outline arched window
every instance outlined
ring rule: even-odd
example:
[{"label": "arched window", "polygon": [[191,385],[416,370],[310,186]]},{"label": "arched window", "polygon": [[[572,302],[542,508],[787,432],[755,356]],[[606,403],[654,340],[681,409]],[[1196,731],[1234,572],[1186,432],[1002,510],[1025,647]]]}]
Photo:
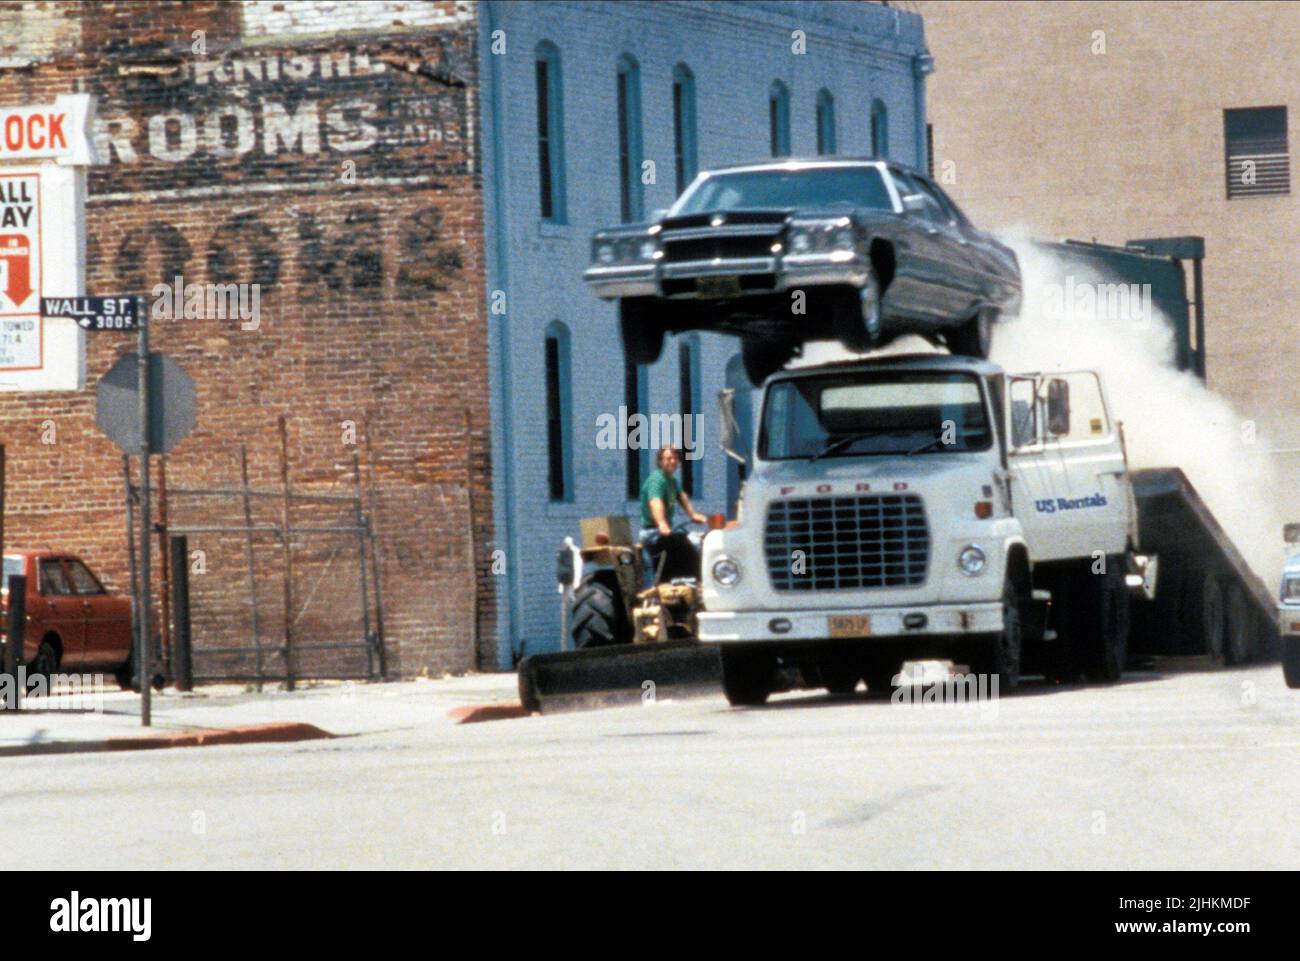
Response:
[{"label": "arched window", "polygon": [[565,203],[562,80],[561,60],[558,48],[550,41],[544,41],[536,47],[535,70],[540,215],[544,219],[562,224],[566,219],[566,207]]},{"label": "arched window", "polygon": [[816,107],[817,151],[819,155],[835,154],[837,149],[836,134],[835,108],[833,95],[824,88],[818,92]]},{"label": "arched window", "polygon": [[692,334],[681,338],[678,343],[680,411],[682,422],[682,442],[683,450],[682,475],[682,489],[692,498],[699,496],[703,488],[702,461],[698,459],[702,451],[698,420],[700,391],[699,352],[698,338]]},{"label": "arched window", "polygon": [[567,502],[573,500],[570,363],[570,337],[568,327],[560,321],[553,321],[545,330],[545,387],[548,454],[548,487],[550,501]]},{"label": "arched window", "polygon": [[619,58],[617,70],[618,157],[618,171],[620,187],[620,214],[623,222],[634,222],[643,219],[643,194],[641,177],[642,152],[639,65],[631,55],[625,54]]},{"label": "arched window", "polygon": [[789,88],[779,80],[773,83],[769,92],[769,118],[771,154],[776,158],[790,155],[790,137]]},{"label": "arched window", "polygon": [[872,156],[878,158],[888,158],[889,154],[888,133],[888,115],[884,102],[876,98],[872,101],[871,112],[871,138]]},{"label": "arched window", "polygon": [[694,178],[697,170],[695,79],[692,71],[684,64],[680,63],[674,68],[672,93],[674,144],[675,178],[676,191],[678,196]]}]

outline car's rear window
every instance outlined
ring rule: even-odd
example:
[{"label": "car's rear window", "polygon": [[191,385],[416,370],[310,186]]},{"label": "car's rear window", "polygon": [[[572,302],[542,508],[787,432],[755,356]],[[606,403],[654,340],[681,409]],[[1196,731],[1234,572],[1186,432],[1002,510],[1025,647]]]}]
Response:
[{"label": "car's rear window", "polygon": [[717,173],[695,182],[672,211],[673,216],[716,211],[771,208],[788,209],[838,207],[863,207],[872,209],[893,210],[890,196],[878,169],[872,165],[794,169],[779,168]]}]

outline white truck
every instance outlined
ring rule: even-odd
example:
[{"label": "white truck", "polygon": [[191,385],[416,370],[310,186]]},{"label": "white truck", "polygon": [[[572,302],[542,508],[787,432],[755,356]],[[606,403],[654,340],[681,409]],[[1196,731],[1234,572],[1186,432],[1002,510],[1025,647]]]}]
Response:
[{"label": "white truck", "polygon": [[887,689],[903,661],[943,657],[998,678],[1002,692],[1016,688],[1022,671],[1111,682],[1119,677],[1128,655],[1130,592],[1154,591],[1155,559],[1138,553],[1137,509],[1120,426],[1109,413],[1095,372],[1008,374],[990,361],[924,353],[783,371],[766,380],[754,450],[736,521],[704,540],[699,640],[720,647],[724,691],[732,705],[762,703],[779,685],[778,677],[798,673],[804,684],[847,693],[864,679],[869,689]]}]

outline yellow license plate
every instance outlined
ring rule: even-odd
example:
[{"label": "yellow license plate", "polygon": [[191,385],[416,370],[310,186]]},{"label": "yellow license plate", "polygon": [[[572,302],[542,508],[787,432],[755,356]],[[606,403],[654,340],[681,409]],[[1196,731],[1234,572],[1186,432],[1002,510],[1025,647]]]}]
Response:
[{"label": "yellow license plate", "polygon": [[833,615],[829,617],[829,635],[833,638],[866,637],[872,634],[871,616],[863,614],[857,615]]}]

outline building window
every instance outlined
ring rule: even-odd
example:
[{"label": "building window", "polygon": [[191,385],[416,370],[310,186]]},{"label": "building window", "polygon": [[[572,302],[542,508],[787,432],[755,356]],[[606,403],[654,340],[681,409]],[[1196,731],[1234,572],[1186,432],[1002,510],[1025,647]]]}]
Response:
[{"label": "building window", "polygon": [[701,440],[696,431],[696,420],[699,392],[698,340],[693,336],[688,336],[679,342],[679,390],[682,425],[681,443],[683,447],[682,474],[682,489],[691,497],[696,497],[703,486],[701,471],[702,462],[694,459],[695,453],[687,449],[687,441],[697,454]]},{"label": "building window", "polygon": [[775,81],[770,88],[769,103],[770,150],[773,157],[781,157],[790,155],[790,134],[789,89],[782,81]]},{"label": "building window", "polygon": [[566,218],[564,190],[564,159],[561,62],[558,48],[549,42],[543,42],[537,47],[535,66],[540,215],[543,219],[563,223]]},{"label": "building window", "polygon": [[639,67],[635,59],[625,54],[618,62],[617,83],[618,138],[618,169],[620,184],[620,214],[623,222],[634,222],[643,219],[643,195],[640,171],[642,160]]},{"label": "building window", "polygon": [[816,106],[817,151],[819,155],[835,154],[837,149],[834,99],[832,94],[826,89],[822,89],[818,94]]},{"label": "building window", "polygon": [[692,72],[685,64],[678,64],[674,70],[672,94],[674,143],[675,179],[676,191],[679,196],[694,178],[697,170],[695,80]]},{"label": "building window", "polygon": [[570,345],[568,327],[557,321],[548,326],[545,338],[545,382],[548,455],[548,479],[549,497],[551,501],[567,502],[573,499],[570,372]]},{"label": "building window", "polygon": [[889,154],[888,133],[888,119],[887,110],[882,100],[876,99],[872,101],[871,112],[871,153],[874,158],[888,158]]},{"label": "building window", "polygon": [[[633,422],[635,415],[643,414],[646,406],[646,381],[645,368],[624,358],[624,406],[629,425],[628,432],[632,435],[635,423],[640,423],[640,418]],[[626,495],[628,500],[639,500],[641,484],[650,471],[650,456],[648,433],[644,428],[641,433],[641,444],[629,443],[626,452]]]},{"label": "building window", "polygon": [[1233,199],[1256,196],[1287,195],[1290,191],[1290,168],[1287,131],[1287,108],[1283,106],[1224,110],[1224,127],[1227,199]]}]

